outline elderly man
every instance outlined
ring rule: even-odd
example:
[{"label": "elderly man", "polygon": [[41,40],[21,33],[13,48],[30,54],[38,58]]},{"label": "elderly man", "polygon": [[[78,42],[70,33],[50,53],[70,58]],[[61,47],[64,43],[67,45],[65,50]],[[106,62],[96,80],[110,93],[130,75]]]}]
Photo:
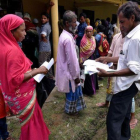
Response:
[{"label": "elderly man", "polygon": [[120,29],[122,34],[124,34],[125,38],[124,45],[123,43],[123,48],[120,52],[120,53],[119,57],[106,58],[106,61],[103,57],[98,59],[99,61],[114,62],[118,62],[117,71],[115,72],[110,73],[105,71],[101,69],[99,69],[100,71],[99,76],[109,77],[113,77],[115,76],[117,77],[115,82],[114,89],[114,94],[111,101],[107,117],[107,124],[108,140],[129,140],[130,138],[130,124],[129,126],[131,109],[132,102],[132,98],[137,94],[138,90],[140,90],[140,85],[139,81],[140,77],[140,54],[139,56],[140,48],[140,10],[137,4],[133,2],[129,2],[124,4],[118,9],[118,16],[120,24]]},{"label": "elderly man", "polygon": [[58,49],[57,59],[56,72],[56,85],[58,89],[58,91],[66,93],[66,97],[65,112],[69,114],[74,114],[78,112],[86,107],[85,104],[80,84],[79,75],[80,77],[80,70],[75,47],[76,46],[75,41],[73,37],[73,33],[74,34],[76,30],[76,26],[77,16],[71,11],[66,11],[63,16],[63,19],[64,29],[60,36],[59,40]]}]

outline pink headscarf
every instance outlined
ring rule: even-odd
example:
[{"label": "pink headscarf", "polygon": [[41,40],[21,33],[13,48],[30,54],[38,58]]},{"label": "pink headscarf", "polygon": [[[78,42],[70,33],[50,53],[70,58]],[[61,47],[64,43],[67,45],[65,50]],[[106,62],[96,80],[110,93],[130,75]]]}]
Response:
[{"label": "pink headscarf", "polygon": [[[81,41],[80,46],[80,63],[82,63],[86,60],[89,59],[90,56],[94,53],[96,46],[95,38],[93,36],[89,39],[86,35],[86,33],[85,33]],[[89,29],[93,30],[93,27],[91,26],[87,26],[85,30]]]},{"label": "pink headscarf", "polygon": [[89,29],[93,30],[93,27],[89,25],[90,26],[87,26],[85,30]]},{"label": "pink headscarf", "polygon": [[8,95],[15,93],[16,89],[20,86],[23,81],[24,77],[24,73],[28,70],[29,70],[32,63],[29,60],[24,54],[20,48],[16,40],[13,36],[11,32],[11,30],[12,30],[18,27],[23,23],[24,23],[23,19],[17,16],[12,14],[9,14],[0,19],[0,84],[2,91]]}]

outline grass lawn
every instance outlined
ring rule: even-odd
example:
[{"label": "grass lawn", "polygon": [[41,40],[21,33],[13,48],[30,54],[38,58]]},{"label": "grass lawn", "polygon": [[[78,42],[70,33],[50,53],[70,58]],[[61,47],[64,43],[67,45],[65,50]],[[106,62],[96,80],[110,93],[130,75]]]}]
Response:
[{"label": "grass lawn", "polygon": [[[44,119],[48,127],[51,132],[51,134],[49,138],[51,140],[106,140],[106,117],[108,109],[106,108],[98,108],[96,107],[96,103],[100,102],[104,102],[106,97],[106,87],[107,79],[102,80],[104,81],[99,81],[99,85],[100,84],[104,86],[100,88],[94,96],[90,97],[84,96],[84,97],[87,107],[84,111],[82,111],[76,116],[71,116],[64,113],[65,94],[56,92],[55,88],[53,91],[53,95],[44,105],[42,111],[43,111]],[[140,107],[139,109],[140,103],[140,96],[139,94],[135,97],[136,105],[136,118],[138,119],[138,123],[134,130],[131,131],[132,135],[130,140],[140,140]],[[19,140],[20,132],[20,125],[18,121],[18,120],[13,119],[9,119],[7,120],[8,124],[8,126],[11,136],[16,139],[14,140]]]}]

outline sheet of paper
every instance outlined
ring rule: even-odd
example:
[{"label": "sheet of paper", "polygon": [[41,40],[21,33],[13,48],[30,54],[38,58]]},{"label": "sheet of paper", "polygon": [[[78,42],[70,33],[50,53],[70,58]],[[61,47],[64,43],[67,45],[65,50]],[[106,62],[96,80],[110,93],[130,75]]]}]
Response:
[{"label": "sheet of paper", "polygon": [[90,59],[86,60],[83,64],[83,65],[90,66],[94,66],[99,68],[103,68],[101,69],[105,68],[109,68],[109,66],[100,62],[96,62],[95,60],[91,60]]},{"label": "sheet of paper", "polygon": [[37,74],[37,75],[33,77],[39,84],[40,82],[43,78],[45,75],[43,74]]},{"label": "sheet of paper", "polygon": [[89,75],[92,75],[96,72],[93,72],[89,71],[89,73],[88,71]]},{"label": "sheet of paper", "polygon": [[54,60],[53,57],[47,65],[46,68],[49,70],[52,66],[54,64]]},{"label": "sheet of paper", "polygon": [[86,69],[89,73],[89,71],[92,72],[97,72],[95,73],[99,72],[96,67],[97,66],[87,65],[89,66],[85,66],[88,67]]},{"label": "sheet of paper", "polygon": [[85,65],[95,65],[95,62],[97,61],[93,60],[87,59],[89,60],[87,60],[82,64]]},{"label": "sheet of paper", "polygon": [[96,69],[98,68],[106,70],[104,71],[112,72],[117,71],[109,68],[109,67],[113,65],[112,61],[109,65],[98,62],[97,62],[94,60],[86,60],[83,65],[85,65],[85,67],[84,71],[85,69],[84,73],[87,74],[91,75],[95,73],[96,73],[100,72]]},{"label": "sheet of paper", "polygon": [[107,64],[110,68],[111,67],[113,66],[113,62],[111,62]]},{"label": "sheet of paper", "polygon": [[[49,63],[45,61],[41,66],[44,66],[49,70],[54,63],[54,59],[52,58]],[[37,75],[33,77],[39,84],[40,82],[43,78],[45,75],[43,74],[37,74]]]}]

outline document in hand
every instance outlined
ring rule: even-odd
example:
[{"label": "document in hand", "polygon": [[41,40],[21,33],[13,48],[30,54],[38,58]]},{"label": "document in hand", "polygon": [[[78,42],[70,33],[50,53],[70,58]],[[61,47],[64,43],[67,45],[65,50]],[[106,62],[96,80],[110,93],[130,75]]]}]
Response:
[{"label": "document in hand", "polygon": [[[54,63],[54,59],[52,58],[49,62],[45,61],[41,66],[45,66],[48,70],[51,68]],[[33,77],[39,84],[40,82],[43,78],[45,75],[43,74],[37,74],[37,75]]]},{"label": "document in hand", "polygon": [[95,73],[96,73],[100,72],[96,69],[98,68],[103,69],[106,71],[110,72],[117,71],[109,68],[110,65],[105,64],[98,62],[94,61],[96,60],[91,60],[89,59],[85,61],[83,65],[85,66],[85,70],[84,73],[87,74],[91,75]]}]

